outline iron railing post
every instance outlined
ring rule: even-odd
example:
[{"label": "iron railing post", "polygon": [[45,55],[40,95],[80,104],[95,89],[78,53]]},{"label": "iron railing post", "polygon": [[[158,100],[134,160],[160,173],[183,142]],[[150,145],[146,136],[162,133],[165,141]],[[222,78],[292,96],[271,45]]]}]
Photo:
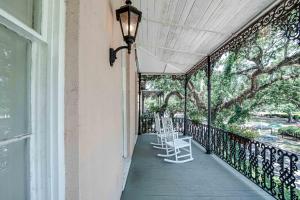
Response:
[{"label": "iron railing post", "polygon": [[184,135],[186,135],[187,125],[187,89],[188,79],[187,75],[185,75],[185,79],[184,88],[185,92],[184,97],[184,102],[185,100],[184,105]]},{"label": "iron railing post", "polygon": [[207,59],[207,86],[208,104],[207,123],[208,127],[207,132],[207,138],[206,153],[209,154],[211,153],[211,67],[210,56],[208,56]]},{"label": "iron railing post", "polygon": [[142,91],[141,93],[142,100],[141,104],[142,110],[141,109],[142,113],[143,115],[144,113],[144,100],[145,98]]},{"label": "iron railing post", "polygon": [[139,85],[138,88],[139,86],[138,91],[139,98],[138,107],[138,135],[141,135],[141,73],[138,74],[138,80],[139,78],[138,83]]}]

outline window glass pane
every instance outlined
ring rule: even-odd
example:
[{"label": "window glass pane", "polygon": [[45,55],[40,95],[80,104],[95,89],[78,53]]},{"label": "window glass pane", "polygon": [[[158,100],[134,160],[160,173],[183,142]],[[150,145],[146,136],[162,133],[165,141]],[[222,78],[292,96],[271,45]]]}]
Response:
[{"label": "window glass pane", "polygon": [[0,146],[0,200],[25,200],[29,198],[27,193],[29,185],[28,178],[28,168],[29,170],[28,161],[28,140],[23,140],[18,142],[12,143],[4,146]]},{"label": "window glass pane", "polygon": [[40,17],[41,5],[41,0],[0,0],[0,8],[4,10],[23,22],[24,23],[30,27],[33,28],[39,32],[40,32],[40,21],[41,15]]},{"label": "window glass pane", "polygon": [[0,26],[0,141],[4,139],[8,139],[18,135],[26,134],[30,133],[30,114],[29,116],[30,110],[29,106],[30,98],[30,89],[29,85],[30,72],[28,58],[28,52],[30,49],[30,45],[29,41],[19,36],[18,35],[2,26]]}]

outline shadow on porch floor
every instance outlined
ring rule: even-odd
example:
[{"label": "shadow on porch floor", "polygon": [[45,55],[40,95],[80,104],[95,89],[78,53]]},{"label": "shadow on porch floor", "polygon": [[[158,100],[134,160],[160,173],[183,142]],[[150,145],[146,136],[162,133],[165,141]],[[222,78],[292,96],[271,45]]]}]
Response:
[{"label": "shadow on porch floor", "polygon": [[121,200],[207,200],[260,200],[264,198],[221,165],[209,155],[205,154],[201,149],[193,145],[193,153],[194,161],[182,164],[173,164],[164,162],[163,159],[156,156],[160,151],[152,148],[150,142],[155,139],[153,135],[141,135],[138,139],[134,152],[133,158],[125,188],[122,195]]}]

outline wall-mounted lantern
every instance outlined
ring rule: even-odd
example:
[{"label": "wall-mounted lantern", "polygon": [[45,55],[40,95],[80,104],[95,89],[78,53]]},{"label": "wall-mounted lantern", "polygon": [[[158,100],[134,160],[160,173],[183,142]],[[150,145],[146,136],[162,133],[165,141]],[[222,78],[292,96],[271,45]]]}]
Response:
[{"label": "wall-mounted lantern", "polygon": [[142,14],[142,12],[138,10],[138,9],[131,5],[133,3],[129,0],[126,0],[126,5],[123,6],[116,10],[116,17],[120,24],[124,41],[126,42],[127,46],[123,46],[119,47],[116,49],[111,48],[109,49],[110,57],[110,65],[113,66],[113,64],[116,59],[116,54],[119,50],[124,49],[128,49],[128,53],[130,54],[131,50],[131,46],[135,41],[138,29],[139,24],[141,20]]}]

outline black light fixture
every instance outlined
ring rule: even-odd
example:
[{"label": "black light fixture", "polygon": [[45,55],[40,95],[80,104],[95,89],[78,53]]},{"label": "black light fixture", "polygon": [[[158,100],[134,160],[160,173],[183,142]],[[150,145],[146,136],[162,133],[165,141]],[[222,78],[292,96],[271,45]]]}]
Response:
[{"label": "black light fixture", "polygon": [[116,17],[120,24],[124,41],[126,42],[127,46],[123,46],[119,47],[116,49],[111,48],[109,49],[110,53],[110,65],[113,66],[113,64],[116,59],[116,54],[119,50],[124,49],[128,49],[128,53],[130,54],[131,50],[131,46],[135,41],[138,29],[138,26],[141,20],[142,14],[142,12],[138,10],[138,9],[131,5],[133,3],[129,0],[126,0],[126,5],[123,6],[116,10]]}]

